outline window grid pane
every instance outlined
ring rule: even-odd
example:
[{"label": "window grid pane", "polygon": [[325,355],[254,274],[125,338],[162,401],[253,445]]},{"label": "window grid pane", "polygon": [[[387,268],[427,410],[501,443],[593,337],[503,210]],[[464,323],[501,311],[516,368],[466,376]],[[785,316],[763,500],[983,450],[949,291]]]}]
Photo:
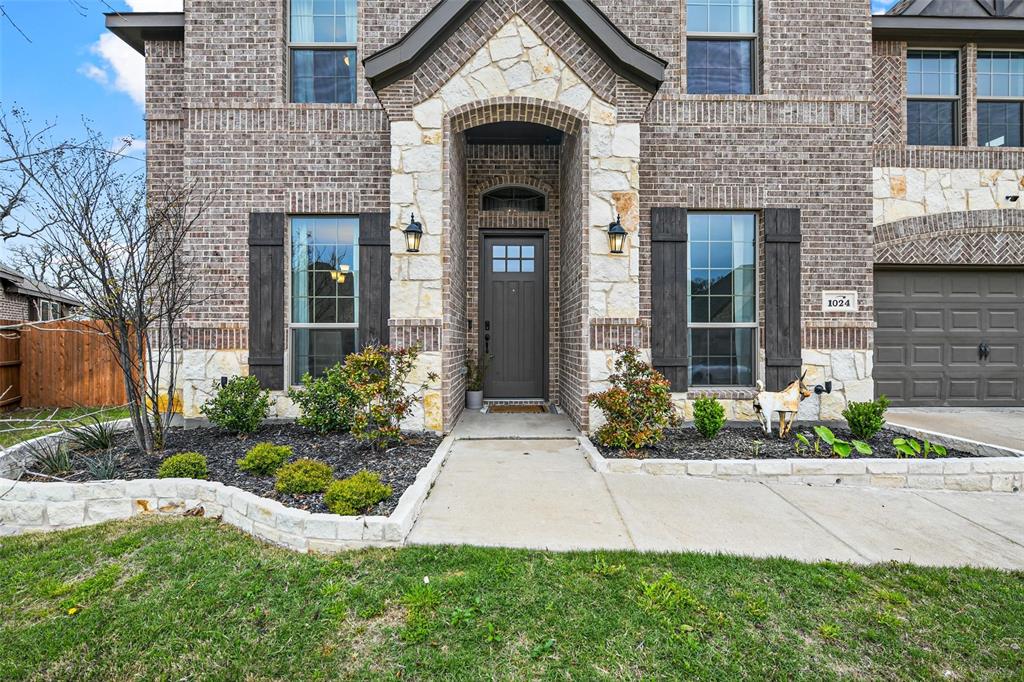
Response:
[{"label": "window grid pane", "polygon": [[1001,147],[1021,147],[1024,140],[1024,102],[978,102],[978,120],[979,142],[980,146]]},{"label": "window grid pane", "polygon": [[909,100],[907,107],[908,135],[908,145],[930,145],[951,146],[956,144],[956,127],[957,105],[955,101],[931,100]]},{"label": "window grid pane", "polygon": [[690,94],[751,94],[753,90],[753,75],[752,62],[753,40],[705,40],[689,39],[687,43],[687,89]]},{"label": "window grid pane", "polygon": [[1024,98],[1024,53],[1017,52],[995,51],[983,51],[978,53],[978,96],[982,98],[987,97],[1017,97]]},{"label": "window grid pane", "polygon": [[351,103],[356,101],[356,50],[308,50],[296,49],[291,52],[292,101],[296,103]]},{"label": "window grid pane", "polygon": [[755,23],[754,0],[687,0],[687,33],[753,33],[755,29]]},{"label": "window grid pane", "polygon": [[959,55],[957,51],[941,50],[909,50],[907,64],[907,96],[943,96],[954,97],[959,94],[959,85],[958,68]]},{"label": "window grid pane", "polygon": [[754,343],[756,336],[756,269],[755,252],[756,230],[755,215],[748,213],[690,213],[688,217],[689,288],[690,352],[690,383],[696,386],[752,385],[754,377]]},{"label": "window grid pane", "polygon": [[357,13],[356,0],[292,0],[290,19],[291,41],[295,43],[355,43],[357,39]]}]

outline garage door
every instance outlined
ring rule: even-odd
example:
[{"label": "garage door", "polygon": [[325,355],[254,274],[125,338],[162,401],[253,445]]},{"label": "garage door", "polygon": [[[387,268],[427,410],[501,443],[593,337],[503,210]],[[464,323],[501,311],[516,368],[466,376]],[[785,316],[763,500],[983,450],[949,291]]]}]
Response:
[{"label": "garage door", "polygon": [[896,406],[1024,406],[1024,270],[968,269],[924,270],[887,270],[875,271],[875,302],[877,323],[874,373],[876,394],[885,393]]}]

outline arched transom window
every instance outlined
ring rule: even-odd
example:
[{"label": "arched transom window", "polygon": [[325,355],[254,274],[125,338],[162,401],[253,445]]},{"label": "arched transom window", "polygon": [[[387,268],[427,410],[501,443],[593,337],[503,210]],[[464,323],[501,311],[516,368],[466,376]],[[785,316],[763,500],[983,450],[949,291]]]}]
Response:
[{"label": "arched transom window", "polygon": [[541,212],[546,210],[546,197],[544,193],[529,187],[514,185],[493,188],[483,193],[481,199],[481,211],[508,211]]}]

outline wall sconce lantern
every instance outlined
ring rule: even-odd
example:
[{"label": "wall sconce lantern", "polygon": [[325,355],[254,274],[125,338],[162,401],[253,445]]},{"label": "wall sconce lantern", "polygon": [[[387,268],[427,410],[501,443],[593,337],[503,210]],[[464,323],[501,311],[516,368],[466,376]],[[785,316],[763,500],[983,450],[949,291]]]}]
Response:
[{"label": "wall sconce lantern", "polygon": [[407,252],[414,253],[418,253],[420,248],[420,244],[423,232],[421,223],[416,222],[414,212],[411,216],[411,222],[403,232],[406,238]]},{"label": "wall sconce lantern", "polygon": [[622,254],[627,233],[621,224],[620,217],[618,214],[615,222],[609,224],[608,233],[611,254]]}]

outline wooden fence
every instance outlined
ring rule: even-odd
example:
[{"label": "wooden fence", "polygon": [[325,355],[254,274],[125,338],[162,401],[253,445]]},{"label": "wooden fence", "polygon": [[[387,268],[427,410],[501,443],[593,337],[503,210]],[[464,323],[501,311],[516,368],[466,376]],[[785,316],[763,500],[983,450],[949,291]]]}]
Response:
[{"label": "wooden fence", "polygon": [[[126,399],[122,375],[99,322],[39,322],[16,331],[5,330],[0,334],[0,393],[7,392],[0,405],[28,407],[95,407],[125,404]],[[18,323],[0,321],[0,325],[10,325]]]}]

